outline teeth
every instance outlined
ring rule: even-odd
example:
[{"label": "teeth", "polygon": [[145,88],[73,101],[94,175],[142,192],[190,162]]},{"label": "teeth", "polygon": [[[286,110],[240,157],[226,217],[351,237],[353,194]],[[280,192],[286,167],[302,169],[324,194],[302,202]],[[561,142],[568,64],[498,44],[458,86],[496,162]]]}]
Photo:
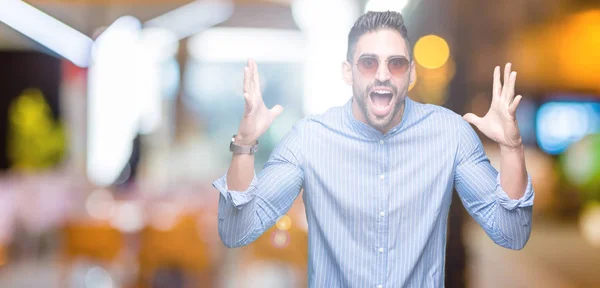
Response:
[{"label": "teeth", "polygon": [[391,94],[391,91],[387,90],[376,90],[373,92],[380,94]]}]

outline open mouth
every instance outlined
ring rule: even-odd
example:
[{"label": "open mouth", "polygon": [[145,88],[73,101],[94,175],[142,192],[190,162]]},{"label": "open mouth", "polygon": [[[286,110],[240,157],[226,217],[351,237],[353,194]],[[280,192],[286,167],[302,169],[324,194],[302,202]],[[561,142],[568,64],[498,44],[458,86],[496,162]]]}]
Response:
[{"label": "open mouth", "polygon": [[389,88],[376,88],[371,90],[369,96],[372,108],[374,114],[378,116],[384,116],[388,114],[391,107],[393,96],[393,91]]}]

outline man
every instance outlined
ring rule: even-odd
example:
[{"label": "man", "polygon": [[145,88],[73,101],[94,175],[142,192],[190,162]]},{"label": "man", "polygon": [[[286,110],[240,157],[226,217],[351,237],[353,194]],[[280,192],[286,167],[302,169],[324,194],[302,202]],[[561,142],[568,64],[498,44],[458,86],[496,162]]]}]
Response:
[{"label": "man", "polygon": [[[524,152],[515,115],[521,96],[514,97],[515,72],[511,72],[511,64],[505,66],[503,85],[500,81],[500,68],[496,67],[493,74],[493,98],[489,112],[482,119],[470,113],[462,117],[445,108],[416,102],[407,97],[408,88],[416,76],[402,15],[394,12],[368,12],[357,20],[349,34],[347,60],[343,65],[343,75],[346,82],[353,87],[353,97],[344,106],[332,108],[320,115],[308,116],[299,121],[275,148],[260,174],[256,176],[251,148],[284,108],[278,105],[270,109],[265,106],[261,97],[256,63],[250,59],[245,71],[244,86],[245,110],[239,129],[230,146],[234,153],[230,167],[224,175],[212,184],[220,191],[218,219],[220,236],[226,247],[239,247],[252,242],[275,223],[278,217],[286,213],[302,188],[309,229],[309,248],[308,281],[310,287],[442,287],[444,282],[444,265],[447,219],[453,188],[457,190],[466,209],[497,244],[510,249],[522,249],[528,240],[531,229],[531,217],[534,194],[530,178],[525,169]],[[469,122],[501,147],[501,174],[491,166],[480,141]]]}]

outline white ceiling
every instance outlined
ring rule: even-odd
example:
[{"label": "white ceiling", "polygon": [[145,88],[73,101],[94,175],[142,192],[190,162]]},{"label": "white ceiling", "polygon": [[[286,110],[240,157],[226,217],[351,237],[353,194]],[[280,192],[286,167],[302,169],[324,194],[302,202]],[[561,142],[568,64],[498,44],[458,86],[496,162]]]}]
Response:
[{"label": "white ceiling", "polygon": [[[35,4],[34,6],[57,19],[91,37],[99,28],[109,25],[121,16],[130,15],[139,19],[142,23],[183,5],[181,2],[173,4],[113,5],[95,5],[83,4],[79,5],[69,4]],[[251,2],[252,1],[236,1],[235,10],[231,18],[220,26],[268,28],[291,29],[298,29],[293,20],[291,10],[287,5],[279,3]],[[1,22],[0,21],[0,49],[4,50],[21,49],[39,49],[40,45]]]}]

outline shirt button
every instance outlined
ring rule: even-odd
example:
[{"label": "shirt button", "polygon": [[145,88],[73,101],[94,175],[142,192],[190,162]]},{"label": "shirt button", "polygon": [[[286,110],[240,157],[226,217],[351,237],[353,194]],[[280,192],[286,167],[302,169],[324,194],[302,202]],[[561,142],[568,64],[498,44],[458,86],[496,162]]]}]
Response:
[{"label": "shirt button", "polygon": [[380,144],[384,144],[384,140],[380,140],[379,144],[380,142]]},{"label": "shirt button", "polygon": [[382,253],[384,252],[384,248],[379,248],[379,252]]},{"label": "shirt button", "polygon": [[377,288],[382,288],[384,286],[380,285],[377,285]]},{"label": "shirt button", "polygon": [[385,212],[382,211],[379,213],[380,217],[384,217],[385,216]]},{"label": "shirt button", "polygon": [[380,177],[381,180],[384,180],[385,179],[385,175],[381,174]]}]

